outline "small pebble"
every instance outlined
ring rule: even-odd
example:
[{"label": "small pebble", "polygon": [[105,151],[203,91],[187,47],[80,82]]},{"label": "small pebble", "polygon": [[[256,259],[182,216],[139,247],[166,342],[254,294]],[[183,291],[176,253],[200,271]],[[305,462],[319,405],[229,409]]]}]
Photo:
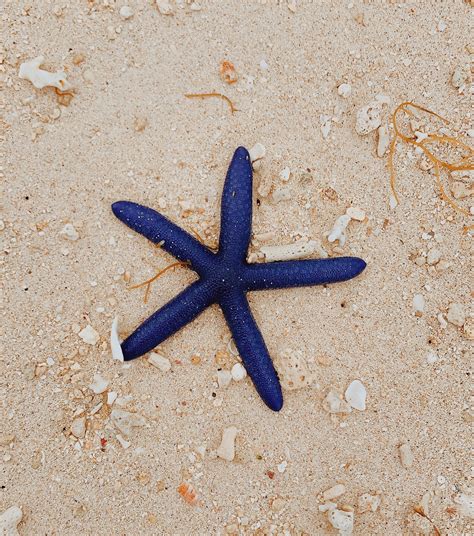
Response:
[{"label": "small pebble", "polygon": [[217,456],[225,460],[230,461],[234,460],[235,454],[235,441],[238,431],[236,427],[232,426],[224,429],[222,437],[221,443],[217,450]]},{"label": "small pebble", "polygon": [[277,465],[277,469],[279,473],[284,473],[286,470],[287,466],[287,462],[285,459],[284,461]]},{"label": "small pebble", "polygon": [[156,0],[156,4],[159,12],[163,15],[171,15],[173,14],[173,10],[172,6],[168,0]]},{"label": "small pebble", "polygon": [[85,436],[86,426],[86,421],[85,417],[81,417],[73,420],[73,421],[70,428],[71,433],[77,438],[82,438]]},{"label": "small pebble", "polygon": [[428,253],[426,260],[428,265],[432,266],[437,264],[440,261],[442,253],[438,250],[439,249],[433,248]]},{"label": "small pebble", "polygon": [[231,374],[234,381],[240,381],[244,379],[247,375],[247,371],[241,363],[238,363],[234,364],[231,370]]},{"label": "small pebble", "polygon": [[96,345],[100,338],[100,337],[98,333],[91,325],[88,325],[80,331],[78,335],[85,343],[92,345]]},{"label": "small pebble", "polygon": [[463,305],[460,303],[450,303],[447,313],[447,318],[448,322],[458,327],[462,327],[465,322],[466,317]]},{"label": "small pebble", "polygon": [[414,458],[410,445],[406,443],[400,445],[399,450],[400,458],[402,465],[406,468],[408,468],[412,466],[414,461]]},{"label": "small pebble", "polygon": [[257,143],[250,149],[249,153],[252,164],[253,163],[265,157],[266,152],[266,148],[261,143]]},{"label": "small pebble", "polygon": [[13,506],[4,511],[0,516],[0,536],[19,536],[19,533],[17,529],[17,525],[19,524],[22,519],[23,514],[21,509],[17,506]]},{"label": "small pebble", "polygon": [[148,360],[149,363],[157,368],[161,371],[164,372],[168,372],[171,368],[171,364],[169,359],[164,356],[160,354],[155,352],[151,352],[149,357]]},{"label": "small pebble", "polygon": [[96,394],[100,394],[106,391],[107,388],[109,384],[109,381],[105,379],[101,376],[98,374],[94,374],[93,380],[92,384],[89,385],[89,388]]},{"label": "small pebble", "polygon": [[377,137],[378,135],[377,144],[377,155],[380,159],[384,156],[389,146],[390,140],[388,129],[385,125],[381,125],[377,130]]},{"label": "small pebble", "polygon": [[289,167],[285,167],[280,173],[280,179],[284,182],[288,182],[290,177],[291,172]]},{"label": "small pebble", "polygon": [[349,98],[347,97],[351,96],[352,90],[351,85],[347,83],[343,83],[339,85],[337,90],[338,94],[339,95],[344,98]]},{"label": "small pebble", "polygon": [[378,128],[381,124],[382,103],[379,101],[374,101],[369,104],[365,106],[358,110],[356,118],[356,132],[360,135],[366,135]]},{"label": "small pebble", "polygon": [[349,404],[343,400],[341,395],[335,390],[330,390],[326,396],[323,402],[323,407],[327,412],[332,413],[347,413],[351,412],[351,408]]},{"label": "small pebble", "polygon": [[364,411],[366,408],[366,390],[364,385],[358,380],[354,380],[348,387],[345,392],[345,398],[348,403],[351,407],[360,411]]},{"label": "small pebble", "polygon": [[76,241],[79,239],[79,235],[77,231],[74,226],[70,223],[66,223],[60,233],[60,235],[64,238],[71,241]]},{"label": "small pebble", "polygon": [[351,511],[342,510],[336,508],[328,510],[328,517],[329,521],[333,527],[339,531],[339,536],[348,536],[352,535],[354,522],[354,513]]},{"label": "small pebble", "polygon": [[342,484],[337,484],[323,492],[322,496],[324,501],[329,501],[334,499],[344,494],[346,490],[345,486]]},{"label": "small pebble", "polygon": [[346,214],[353,220],[361,222],[366,218],[366,216],[365,212],[361,209],[357,207],[350,207],[346,210]]},{"label": "small pebble", "polygon": [[125,20],[130,19],[134,14],[133,10],[127,5],[125,5],[121,7],[119,12],[121,17]]},{"label": "small pebble", "polygon": [[422,294],[415,294],[412,302],[414,311],[416,316],[422,316],[424,312],[425,304],[425,300]]},{"label": "small pebble", "polygon": [[217,373],[217,381],[220,389],[221,388],[225,388],[229,385],[232,380],[232,375],[230,371],[226,370],[219,370]]},{"label": "small pebble", "polygon": [[378,495],[372,495],[367,493],[362,495],[358,498],[358,507],[357,509],[358,513],[364,513],[369,511],[373,512],[377,511],[380,505],[381,501],[381,497]]}]

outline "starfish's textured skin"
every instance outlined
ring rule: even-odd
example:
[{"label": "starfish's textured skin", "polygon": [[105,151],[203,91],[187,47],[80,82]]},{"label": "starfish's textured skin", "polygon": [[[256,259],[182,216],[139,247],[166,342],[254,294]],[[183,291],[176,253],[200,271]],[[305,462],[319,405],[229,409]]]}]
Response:
[{"label": "starfish's textured skin", "polygon": [[211,304],[217,303],[221,308],[245,367],[259,394],[268,407],[278,412],[284,403],[279,379],[259,329],[251,312],[246,296],[248,291],[315,285],[348,280],[360,274],[367,265],[362,259],[353,257],[275,262],[262,264],[247,264],[246,257],[251,235],[252,209],[252,169],[248,151],[240,146],[235,152],[226,177],[221,206],[221,226],[218,252],[213,252],[185,231],[154,210],[132,202],[120,201],[113,204],[112,209],[117,218],[134,230],[155,243],[161,243],[161,247],[179,260],[187,262],[200,278],[171,300],[142,323],[122,344],[124,359],[130,360],[147,353],[191,321]]}]

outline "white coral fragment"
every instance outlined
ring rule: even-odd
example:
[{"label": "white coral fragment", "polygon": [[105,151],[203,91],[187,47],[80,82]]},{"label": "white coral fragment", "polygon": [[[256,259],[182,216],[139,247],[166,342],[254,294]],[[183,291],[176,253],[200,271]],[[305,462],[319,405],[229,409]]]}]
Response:
[{"label": "white coral fragment", "polygon": [[329,257],[319,240],[310,240],[308,241],[299,241],[291,244],[281,245],[264,246],[260,248],[260,251],[264,256],[266,262],[280,261],[304,258],[314,253],[316,253],[319,257],[324,258]]},{"label": "white coral fragment", "polygon": [[41,89],[45,87],[54,87],[62,91],[67,91],[72,89],[72,85],[66,80],[66,75],[64,72],[60,71],[53,73],[39,68],[44,62],[44,56],[39,56],[26,62],[25,62],[20,65],[19,73],[19,77],[30,81],[36,88]]},{"label": "white coral fragment", "polygon": [[354,522],[354,514],[352,511],[340,510],[336,508],[329,510],[328,515],[329,521],[334,528],[338,530],[339,536],[348,536],[352,535]]},{"label": "white coral fragment", "polygon": [[235,456],[235,441],[238,431],[237,427],[231,426],[233,427],[225,428],[223,432],[221,443],[217,450],[217,456],[227,461],[232,461]]},{"label": "white coral fragment", "polygon": [[17,529],[17,526],[20,522],[23,516],[22,511],[19,507],[13,506],[4,511],[0,516],[0,534],[3,536],[19,536],[19,533]]},{"label": "white coral fragment", "polygon": [[360,380],[354,380],[348,387],[345,392],[345,398],[348,403],[351,407],[360,411],[364,411],[366,408],[366,391],[365,387]]},{"label": "white coral fragment", "polygon": [[124,358],[123,353],[121,346],[121,342],[119,338],[118,331],[118,317],[115,317],[112,323],[111,329],[110,340],[112,355],[113,360],[117,360],[123,362],[124,362]]}]

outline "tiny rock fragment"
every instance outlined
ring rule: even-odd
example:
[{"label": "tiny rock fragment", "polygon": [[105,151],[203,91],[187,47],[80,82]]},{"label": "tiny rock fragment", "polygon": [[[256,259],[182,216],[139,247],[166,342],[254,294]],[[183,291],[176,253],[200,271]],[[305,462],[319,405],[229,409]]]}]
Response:
[{"label": "tiny rock fragment", "polygon": [[130,19],[134,14],[133,10],[127,5],[125,5],[121,7],[119,11],[120,16],[125,20]]},{"label": "tiny rock fragment", "polygon": [[454,498],[454,502],[459,505],[458,509],[460,514],[464,517],[468,517],[469,518],[474,519],[474,496],[463,493],[458,493]]},{"label": "tiny rock fragment", "polygon": [[109,406],[113,404],[117,398],[117,392],[113,391],[111,391],[107,393],[107,405],[109,405]]},{"label": "tiny rock fragment", "polygon": [[80,417],[75,419],[74,419],[71,425],[70,430],[73,435],[77,438],[82,438],[85,436],[86,426],[86,421],[85,417]]},{"label": "tiny rock fragment", "polygon": [[173,14],[173,10],[172,6],[168,0],[156,0],[156,5],[160,14],[165,15],[171,15]]},{"label": "tiny rock fragment", "polygon": [[320,115],[320,124],[321,124],[320,128],[323,139],[327,139],[330,133],[331,127],[331,116],[329,115]]},{"label": "tiny rock fragment", "polygon": [[121,432],[126,436],[130,436],[132,432],[133,428],[145,426],[145,419],[140,415],[123,410],[119,409],[113,409],[110,416],[112,422],[120,432]]},{"label": "tiny rock fragment", "polygon": [[79,239],[79,235],[77,231],[73,225],[70,223],[66,223],[60,232],[60,235],[64,238],[71,241],[76,241]]},{"label": "tiny rock fragment", "polygon": [[183,483],[176,489],[185,502],[191,505],[196,505],[198,501],[197,500],[197,494],[195,490],[191,484],[187,483]]},{"label": "tiny rock fragment", "polygon": [[390,139],[388,129],[385,125],[381,125],[377,130],[377,156],[381,158],[384,156],[389,146]]},{"label": "tiny rock fragment", "polygon": [[124,362],[124,358],[123,353],[121,346],[121,342],[119,338],[118,331],[118,317],[115,317],[112,323],[111,329],[110,340],[112,355],[113,360],[117,360],[123,362]]},{"label": "tiny rock fragment", "polygon": [[403,443],[405,444],[400,445],[399,449],[400,459],[403,466],[403,467],[408,468],[412,466],[414,461],[414,457],[410,446],[408,443]]},{"label": "tiny rock fragment", "polygon": [[26,62],[20,64],[19,75],[20,78],[29,80],[36,88],[41,89],[45,87],[55,87],[61,91],[67,91],[72,89],[72,85],[66,80],[66,74],[61,71],[53,73],[40,69],[40,67],[44,61],[44,56],[39,56]]},{"label": "tiny rock fragment", "polygon": [[358,110],[356,118],[356,132],[360,135],[366,135],[376,129],[381,125],[382,103],[379,101],[372,101],[372,102]]},{"label": "tiny rock fragment", "polygon": [[351,85],[347,83],[343,83],[338,86],[337,90],[338,94],[339,95],[344,98],[347,98],[351,96],[352,90]]},{"label": "tiny rock fragment", "polygon": [[21,509],[17,506],[13,506],[4,511],[0,516],[0,535],[5,536],[19,536],[19,533],[17,529],[17,525],[19,524],[22,519],[23,514]]},{"label": "tiny rock fragment", "polygon": [[78,333],[79,337],[86,343],[92,345],[96,345],[99,340],[100,337],[97,331],[89,324]]},{"label": "tiny rock fragment", "polygon": [[422,316],[424,312],[425,304],[425,300],[422,294],[415,294],[412,301],[413,308],[415,312],[415,316]]},{"label": "tiny rock fragment", "polygon": [[469,65],[463,64],[456,66],[452,74],[451,81],[452,85],[457,89],[461,88],[469,83],[470,75],[470,70]]},{"label": "tiny rock fragment", "polygon": [[474,340],[474,318],[470,317],[464,322],[463,330],[463,334],[466,339],[470,340]]},{"label": "tiny rock fragment", "polygon": [[450,189],[452,194],[455,199],[461,199],[472,196],[474,195],[474,184],[469,185],[461,181],[455,181],[450,184]]},{"label": "tiny rock fragment", "polygon": [[284,473],[286,471],[287,465],[288,465],[286,459],[279,464],[277,465],[277,469],[279,473]]},{"label": "tiny rock fragment", "polygon": [[351,407],[360,411],[364,411],[366,408],[366,390],[364,385],[358,380],[354,380],[348,387],[345,392],[345,398],[348,403]]},{"label": "tiny rock fragment", "polygon": [[344,494],[346,490],[345,486],[342,484],[337,484],[324,491],[322,495],[323,499],[325,502],[336,498]]},{"label": "tiny rock fragment", "polygon": [[151,352],[149,357],[148,360],[149,363],[157,368],[161,371],[164,372],[168,372],[171,368],[171,364],[168,358],[160,354],[155,352]]},{"label": "tiny rock fragment", "polygon": [[148,125],[148,119],[144,117],[136,117],[134,121],[134,128],[136,132],[141,132],[145,130],[145,129]]},{"label": "tiny rock fragment", "polygon": [[225,388],[229,385],[232,380],[232,373],[228,370],[219,370],[217,373],[217,381],[220,389],[221,388]]},{"label": "tiny rock fragment", "polygon": [[4,434],[0,435],[0,446],[7,446],[11,444],[15,441],[15,435],[11,434]]},{"label": "tiny rock fragment", "polygon": [[338,217],[333,227],[328,236],[328,241],[331,243],[337,240],[342,248],[346,241],[345,231],[351,219],[349,215],[345,214],[339,217]]},{"label": "tiny rock fragment", "polygon": [[247,375],[247,371],[241,363],[238,363],[234,364],[231,370],[231,374],[234,381],[240,381],[244,379]]},{"label": "tiny rock fragment", "polygon": [[234,65],[229,61],[222,61],[219,70],[220,76],[223,81],[228,84],[234,84],[238,79],[236,71]]},{"label": "tiny rock fragment", "polygon": [[447,318],[448,322],[458,327],[462,327],[465,321],[466,317],[463,305],[460,303],[450,303],[447,313]]},{"label": "tiny rock fragment", "polygon": [[321,243],[319,240],[312,240],[308,241],[300,241],[290,244],[285,245],[263,246],[259,249],[263,255],[265,260],[268,262],[299,259],[307,257],[315,253],[322,258],[327,258],[328,256]]},{"label": "tiny rock fragment", "polygon": [[283,388],[287,390],[294,390],[303,388],[314,382],[314,375],[310,369],[306,360],[303,352],[297,349],[293,350],[287,347],[276,356],[274,363],[279,375],[280,381]]},{"label": "tiny rock fragment", "polygon": [[224,429],[222,437],[221,443],[217,450],[217,456],[225,460],[230,461],[234,460],[235,454],[235,441],[238,431],[236,427],[232,426]]},{"label": "tiny rock fragment", "polygon": [[357,510],[360,514],[371,511],[372,512],[376,512],[380,505],[381,501],[381,497],[378,495],[373,495],[366,493],[359,496],[358,501],[358,506]]},{"label": "tiny rock fragment", "polygon": [[354,513],[351,511],[342,510],[336,508],[328,510],[328,517],[329,521],[333,527],[339,531],[339,536],[351,536],[353,531],[354,519]]},{"label": "tiny rock fragment", "polygon": [[250,150],[249,153],[252,164],[253,163],[265,157],[266,151],[266,149],[264,145],[260,143],[256,143]]},{"label": "tiny rock fragment", "polygon": [[323,402],[323,407],[327,412],[332,413],[351,413],[351,408],[349,404],[343,400],[342,396],[338,392],[334,390],[330,390],[326,396]]},{"label": "tiny rock fragment", "polygon": [[361,222],[364,221],[364,220],[366,216],[365,212],[361,209],[357,207],[350,207],[346,210],[346,214],[353,220]]},{"label": "tiny rock fragment", "polygon": [[433,248],[428,252],[426,260],[427,264],[431,266],[435,265],[440,261],[441,257],[441,253],[437,248]]},{"label": "tiny rock fragment", "polygon": [[106,391],[107,388],[109,384],[109,381],[103,378],[103,377],[98,374],[94,374],[93,381],[89,386],[90,389],[96,394],[100,394]]},{"label": "tiny rock fragment", "polygon": [[291,172],[289,167],[285,167],[284,169],[280,171],[280,179],[284,182],[288,182]]}]

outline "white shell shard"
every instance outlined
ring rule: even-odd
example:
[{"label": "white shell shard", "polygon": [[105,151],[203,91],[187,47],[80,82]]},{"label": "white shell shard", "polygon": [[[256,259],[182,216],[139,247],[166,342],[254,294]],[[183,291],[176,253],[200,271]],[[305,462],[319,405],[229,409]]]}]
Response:
[{"label": "white shell shard", "polygon": [[346,239],[345,231],[351,219],[349,215],[345,214],[339,217],[338,217],[333,227],[328,236],[328,241],[331,243],[337,240],[340,246],[344,246]]},{"label": "white shell shard", "polygon": [[231,370],[231,374],[234,381],[240,381],[244,379],[247,375],[247,372],[243,365],[239,363],[235,363],[237,364],[234,364]]},{"label": "white shell shard", "polygon": [[66,223],[60,233],[60,235],[64,238],[71,241],[77,241],[79,238],[79,234],[75,228],[72,223]]},{"label": "white shell shard", "polygon": [[337,484],[323,492],[323,500],[326,502],[330,500],[334,499],[344,494],[346,490],[345,486],[342,484]]},{"label": "white shell shard", "polygon": [[173,14],[173,10],[172,6],[168,0],[156,0],[156,4],[160,14],[165,15],[171,15]]},{"label": "white shell shard", "polygon": [[118,335],[118,317],[115,317],[112,323],[111,329],[110,340],[112,355],[113,360],[117,360],[124,363],[124,359],[123,352],[121,346],[121,342]]},{"label": "white shell shard", "polygon": [[353,528],[354,522],[354,513],[351,511],[340,510],[336,508],[328,511],[328,517],[329,521],[333,527],[339,531],[339,536],[348,536],[352,535]]},{"label": "white shell shard", "polygon": [[236,427],[232,426],[233,427],[225,428],[223,432],[221,443],[217,450],[217,456],[228,461],[232,461],[235,456],[235,440],[238,430]]},{"label": "white shell shard", "polygon": [[106,391],[107,388],[110,382],[98,374],[94,374],[93,381],[89,386],[90,389],[96,394],[101,394]]},{"label": "white shell shard", "polygon": [[345,392],[345,398],[348,403],[351,407],[360,411],[364,411],[366,408],[366,390],[364,385],[358,380],[354,380],[348,387]]},{"label": "white shell shard", "polygon": [[316,253],[319,257],[324,258],[329,257],[319,240],[310,240],[308,241],[300,241],[290,244],[282,245],[264,246],[260,248],[260,252],[264,255],[265,260],[268,262],[298,259],[304,258],[314,253]]},{"label": "white shell shard", "polygon": [[100,337],[97,331],[89,324],[78,333],[79,337],[86,343],[92,345],[96,345],[100,338]]},{"label": "white shell shard", "polygon": [[356,132],[360,135],[366,135],[381,126],[382,121],[381,119],[382,107],[382,103],[379,101],[374,101],[363,107],[357,112],[356,121]]},{"label": "white shell shard", "polygon": [[266,151],[266,149],[264,145],[260,143],[256,143],[249,151],[250,158],[252,163],[265,157]]},{"label": "white shell shard", "polygon": [[120,432],[126,436],[130,436],[132,432],[133,428],[138,427],[144,426],[146,422],[143,416],[123,410],[119,409],[113,409],[110,416],[112,422]]},{"label": "white shell shard", "polygon": [[474,519],[474,496],[463,493],[459,493],[454,499],[454,502],[459,505],[459,511],[462,516],[467,517]]},{"label": "white shell shard", "polygon": [[149,358],[148,357],[148,362],[163,372],[168,372],[171,368],[171,364],[168,358],[160,354],[155,352],[151,352]]},{"label": "white shell shard", "polygon": [[336,391],[332,389],[328,393],[325,398],[323,402],[323,408],[329,413],[349,413],[353,410],[348,403],[342,399],[342,396]]},{"label": "white shell shard", "polygon": [[412,466],[414,462],[414,458],[413,453],[409,444],[405,443],[399,446],[400,461],[405,468],[408,468]]},{"label": "white shell shard", "polygon": [[18,506],[13,506],[4,511],[0,516],[0,536],[19,536],[19,533],[17,529],[17,526],[20,522],[22,518],[22,511]]},{"label": "white shell shard", "polygon": [[55,87],[61,91],[67,91],[72,89],[72,85],[66,80],[66,74],[61,71],[54,73],[40,69],[41,64],[44,63],[44,56],[39,56],[21,64],[19,71],[19,77],[30,81],[36,88],[41,89],[45,87]]},{"label": "white shell shard", "polygon": [[75,418],[71,425],[70,430],[73,435],[77,438],[82,438],[85,436],[86,426],[86,422],[84,417]]},{"label": "white shell shard", "polygon": [[228,370],[219,370],[217,373],[217,381],[219,388],[223,389],[224,388],[228,387],[228,386],[232,380],[232,375],[230,371]]}]

